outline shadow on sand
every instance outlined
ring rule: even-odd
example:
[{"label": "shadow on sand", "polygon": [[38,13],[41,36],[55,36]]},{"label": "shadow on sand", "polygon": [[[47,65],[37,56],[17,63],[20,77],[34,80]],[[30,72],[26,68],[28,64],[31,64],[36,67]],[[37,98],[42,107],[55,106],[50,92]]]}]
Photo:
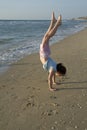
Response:
[{"label": "shadow on sand", "polygon": [[[75,85],[80,84],[87,84],[87,81],[77,81],[73,82],[64,82],[60,83],[60,85],[63,84],[68,85],[66,84],[71,84]],[[83,89],[87,89],[87,87],[62,87],[64,88],[59,88],[59,90],[72,90],[77,89],[78,90]]]}]

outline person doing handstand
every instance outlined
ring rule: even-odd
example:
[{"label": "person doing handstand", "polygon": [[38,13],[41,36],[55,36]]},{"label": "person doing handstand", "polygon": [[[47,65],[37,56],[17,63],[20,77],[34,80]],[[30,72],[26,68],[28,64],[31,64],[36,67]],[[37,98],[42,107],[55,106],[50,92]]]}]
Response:
[{"label": "person doing handstand", "polygon": [[58,28],[61,24],[61,23],[62,18],[60,14],[57,20],[56,19],[53,11],[52,16],[52,18],[50,24],[50,25],[42,40],[42,43],[40,45],[40,60],[43,65],[43,68],[48,71],[48,79],[49,89],[52,91],[58,90],[55,88],[53,88],[53,84],[56,84],[55,79],[55,75],[62,76],[64,76],[66,74],[66,70],[65,65],[64,67],[62,63],[57,64],[51,57],[50,59],[51,50],[50,52],[49,42],[50,38],[55,34]]}]

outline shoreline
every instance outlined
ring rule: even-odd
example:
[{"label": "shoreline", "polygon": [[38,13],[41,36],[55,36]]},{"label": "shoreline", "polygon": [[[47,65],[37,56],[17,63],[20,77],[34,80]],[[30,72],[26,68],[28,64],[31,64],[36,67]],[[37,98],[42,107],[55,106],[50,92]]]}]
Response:
[{"label": "shoreline", "polygon": [[[1,65],[0,68],[0,75],[2,75],[7,71],[9,71],[7,70],[11,68],[10,67],[14,64],[18,62],[20,62],[20,60],[21,60],[28,56],[39,53],[37,51],[30,54],[26,54],[28,55],[24,56],[18,60],[13,62],[14,63],[12,63],[5,65]],[[76,34],[86,29],[87,29],[87,27],[85,27],[85,28],[76,32],[74,32],[74,33],[67,36],[63,38],[62,39],[57,41],[58,42],[52,43],[51,42],[51,46],[56,45],[54,44],[59,43],[65,39],[70,37],[71,36]]]},{"label": "shoreline", "polygon": [[[28,21],[29,22],[24,21],[6,22],[2,21],[4,22],[1,22],[0,26],[2,29],[3,30],[1,35],[3,36],[0,39],[0,69],[1,71],[1,67],[12,64],[17,61],[26,56],[34,52],[38,52],[39,48],[39,43],[40,45],[43,36],[47,29],[47,26],[49,26],[49,22],[51,21],[32,21],[34,22]],[[59,41],[64,39],[64,38],[69,36],[82,30],[86,27],[87,27],[87,22],[86,20],[82,21],[78,20],[80,21],[74,20],[74,21],[70,19],[65,19],[61,22],[63,22],[62,26],[61,26],[56,34],[50,41],[50,45],[51,45],[56,42],[60,42]],[[7,24],[8,26],[8,28],[6,28],[3,27]],[[6,29],[7,29],[7,33],[9,31],[9,34],[3,33],[6,32]],[[19,25],[20,26],[18,29],[17,26]],[[37,30],[33,30],[36,28],[37,28]],[[15,27],[17,30],[16,29],[14,30]],[[25,33],[24,31],[25,28]],[[14,26],[14,28],[12,27]],[[11,32],[12,30],[12,34]],[[31,33],[32,31],[32,35]],[[44,31],[41,31],[42,30]],[[9,30],[8,29],[9,28]]]},{"label": "shoreline", "polygon": [[25,57],[19,61],[11,65],[10,67],[4,74],[0,75],[0,117],[2,117],[0,120],[0,129],[3,130],[30,130],[28,129],[35,130],[53,130],[57,129],[62,130],[86,130],[87,128],[87,35],[87,28],[62,40],[56,43],[51,46],[51,56],[54,60],[59,62],[63,62],[64,64],[67,68],[67,75],[61,81],[57,77],[57,80],[60,84],[54,87],[58,87],[58,91],[52,92],[49,89],[47,81],[47,76],[48,74],[43,70],[42,65],[39,59],[39,54],[37,53],[30,55]]}]

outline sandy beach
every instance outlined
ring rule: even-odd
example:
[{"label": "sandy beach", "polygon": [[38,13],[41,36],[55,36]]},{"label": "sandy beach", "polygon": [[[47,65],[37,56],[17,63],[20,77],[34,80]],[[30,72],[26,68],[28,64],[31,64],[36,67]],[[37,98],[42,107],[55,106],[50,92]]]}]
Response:
[{"label": "sandy beach", "polygon": [[33,54],[26,57],[10,66],[9,70],[0,76],[0,130],[87,130],[87,29],[85,29],[71,36],[70,36],[51,46],[51,50],[52,54],[51,57],[55,59],[54,60],[59,62],[63,62],[64,64],[67,68],[67,74],[61,81],[60,77],[55,79],[61,84],[54,86],[58,88],[58,91],[52,92],[49,89],[47,81],[47,77],[48,73],[43,70],[42,65],[39,59],[39,54]]}]

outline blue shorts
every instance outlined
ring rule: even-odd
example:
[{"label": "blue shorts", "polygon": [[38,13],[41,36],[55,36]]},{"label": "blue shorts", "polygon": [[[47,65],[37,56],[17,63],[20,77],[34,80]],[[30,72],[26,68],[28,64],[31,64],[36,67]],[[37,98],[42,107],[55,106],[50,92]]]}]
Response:
[{"label": "blue shorts", "polygon": [[57,65],[55,61],[54,61],[49,57],[45,64],[43,66],[44,70],[49,71],[51,70],[49,69],[53,69],[56,73],[57,69],[56,71],[56,65]]}]

